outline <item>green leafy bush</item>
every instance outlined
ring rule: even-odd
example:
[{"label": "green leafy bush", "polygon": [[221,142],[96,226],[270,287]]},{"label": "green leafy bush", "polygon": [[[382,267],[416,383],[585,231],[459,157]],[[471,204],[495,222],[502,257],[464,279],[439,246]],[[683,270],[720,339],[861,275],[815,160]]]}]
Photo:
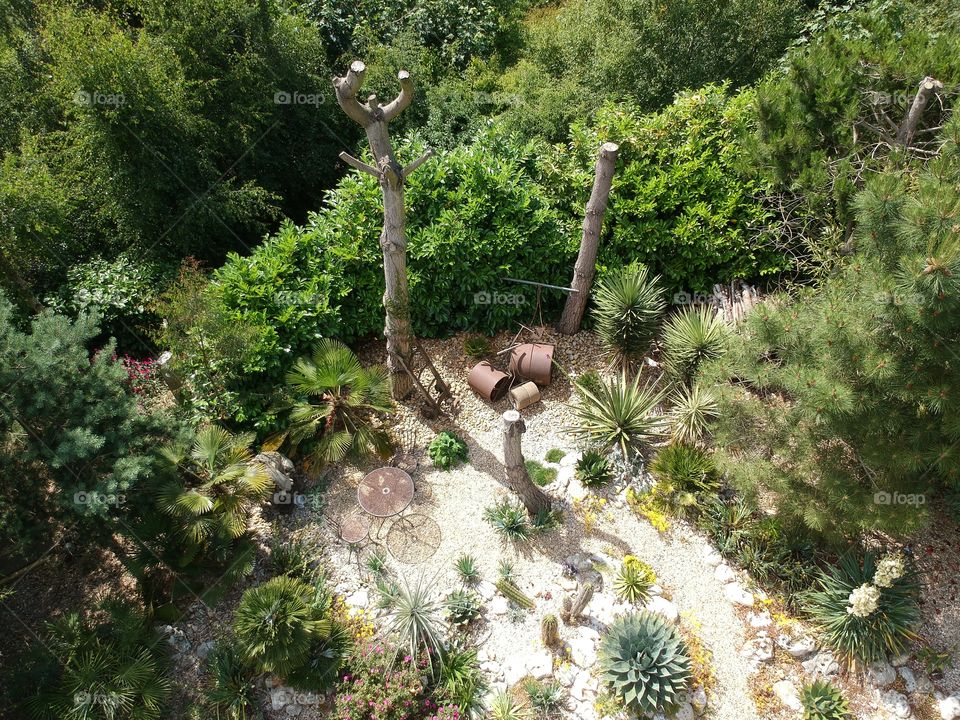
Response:
[{"label": "green leafy bush", "polygon": [[623,616],[616,619],[602,638],[599,653],[600,676],[602,681],[631,712],[651,714],[672,707],[686,690],[691,674],[691,663],[685,643],[675,628],[657,614],[644,611]]},{"label": "green leafy bush", "polygon": [[315,604],[316,596],[315,588],[299,580],[285,576],[278,576],[245,592],[236,609],[233,626],[238,648],[246,659],[261,672],[270,672],[283,677],[302,667],[308,661],[314,640],[329,637],[332,626],[329,619],[322,617]]},{"label": "green leafy bush", "polygon": [[169,695],[171,684],[167,676],[161,642],[148,619],[138,610],[121,602],[109,601],[102,606],[106,616],[100,623],[82,619],[78,613],[70,613],[47,625],[42,652],[37,654],[29,668],[30,674],[40,682],[23,695],[31,715],[41,720],[152,720],[166,716],[165,701]]},{"label": "green leafy bush", "polygon": [[480,360],[488,356],[491,352],[491,348],[489,340],[482,336],[472,335],[464,340],[463,347],[464,354],[473,359]]},{"label": "green leafy bush", "polygon": [[[806,600],[806,610],[820,631],[822,641],[833,650],[839,659],[852,667],[861,666],[902,654],[916,636],[912,629],[919,619],[919,586],[913,567],[901,556],[891,554],[880,559],[871,551],[863,554],[862,562],[852,553],[844,554],[836,565],[821,572],[818,578],[818,589],[810,592]],[[897,569],[884,575],[880,568],[891,562]]]},{"label": "green leafy bush", "polygon": [[804,720],[847,720],[850,716],[848,703],[839,690],[827,682],[819,680],[804,686],[801,692],[800,697],[804,713]]},{"label": "green leafy bush", "polygon": [[526,460],[525,467],[532,481],[537,485],[542,487],[550,484],[557,478],[557,470],[554,468],[549,468],[534,460]]},{"label": "green leafy bush", "polygon": [[294,688],[312,692],[327,692],[335,685],[342,667],[353,650],[354,640],[351,629],[345,625],[339,617],[330,617],[330,632],[325,636],[317,636],[313,641],[308,652],[307,659],[289,673],[285,680]]},{"label": "green leafy bush", "polygon": [[566,700],[566,690],[557,680],[543,681],[530,678],[523,683],[523,690],[529,699],[531,708],[539,718],[552,718],[558,716],[564,707]]},{"label": "green leafy bush", "polygon": [[595,487],[607,484],[612,479],[612,470],[605,454],[595,450],[589,449],[583,452],[576,465],[575,476],[585,487]]},{"label": "green leafy bush", "polygon": [[435,466],[445,470],[449,470],[459,464],[466,461],[468,454],[468,447],[462,439],[452,432],[448,431],[442,431],[433,439],[428,447],[428,453]]},{"label": "green leafy bush", "polygon": [[706,306],[685,306],[666,320],[663,330],[662,347],[662,361],[667,373],[684,384],[690,384],[702,362],[719,357],[723,351],[728,331],[726,323],[722,314]]},{"label": "green leafy bush", "polygon": [[648,351],[658,330],[666,304],[659,276],[651,277],[646,267],[634,263],[603,276],[594,292],[594,317],[596,324],[596,331],[608,352],[624,364],[638,360]]},{"label": "green leafy bush", "polygon": [[605,450],[618,447],[625,456],[629,456],[652,439],[661,435],[664,429],[664,422],[659,414],[659,407],[663,399],[663,393],[652,383],[641,387],[639,374],[629,381],[626,372],[622,372],[619,376],[604,380],[596,393],[580,386],[581,401],[573,409],[576,424],[569,429],[573,435]]},{"label": "green leafy bush", "polygon": [[551,448],[545,453],[544,460],[549,463],[559,463],[566,454],[564,451],[557,448]]},{"label": "green leafy bush", "polygon": [[485,673],[480,668],[476,647],[454,646],[448,650],[445,663],[440,671],[435,694],[440,705],[458,707],[460,718],[467,720],[478,720],[485,717],[486,708],[483,702],[489,688]]}]

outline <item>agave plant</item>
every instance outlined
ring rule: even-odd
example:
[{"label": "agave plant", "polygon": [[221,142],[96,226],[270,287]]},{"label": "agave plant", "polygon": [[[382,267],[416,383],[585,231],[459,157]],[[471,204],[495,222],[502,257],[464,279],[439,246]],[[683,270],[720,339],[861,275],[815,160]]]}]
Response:
[{"label": "agave plant", "polygon": [[606,348],[622,363],[628,363],[641,357],[648,351],[657,332],[666,306],[665,293],[658,276],[651,277],[646,267],[636,262],[606,275],[599,283],[594,296],[596,331]]},{"label": "agave plant", "polygon": [[656,581],[655,573],[647,564],[632,556],[626,556],[614,581],[614,592],[620,598],[632,604],[639,604],[649,599],[650,595],[649,591]]},{"label": "agave plant", "polygon": [[446,598],[446,611],[448,622],[454,627],[463,627],[468,625],[480,616],[481,610],[481,602],[479,597],[476,593],[462,589],[455,589]]},{"label": "agave plant", "polygon": [[520,504],[505,498],[484,510],[483,518],[491,524],[498,533],[511,540],[521,542],[529,539],[532,531],[525,508]]},{"label": "agave plant", "polygon": [[252,462],[253,454],[250,448],[254,438],[253,434],[234,435],[218,426],[207,426],[197,432],[192,446],[180,445],[166,447],[160,453],[177,472],[178,479],[162,488],[158,495],[158,508],[173,519],[177,534],[198,548],[213,540],[236,539],[246,532],[250,510],[266,498],[273,483],[263,466]]},{"label": "agave plant", "polygon": [[801,702],[803,706],[804,720],[847,720],[850,716],[848,703],[839,690],[827,682],[817,680],[811,684],[805,686],[801,692]]},{"label": "agave plant", "polygon": [[[869,550],[864,555],[862,563],[850,552],[841,557],[838,564],[821,572],[818,579],[819,589],[809,593],[806,598],[806,609],[813,621],[820,628],[821,638],[848,667],[855,667],[902,654],[908,645],[917,637],[912,628],[920,617],[918,604],[919,586],[914,569],[910,567],[888,587],[872,586],[877,567],[877,556]],[[878,590],[874,611],[862,615],[851,612],[852,593],[866,585]]]},{"label": "agave plant", "polygon": [[585,450],[577,462],[575,474],[580,483],[587,487],[591,487],[604,485],[610,481],[612,474],[609,462],[604,454],[596,450]]},{"label": "agave plant", "polygon": [[316,595],[315,588],[299,580],[286,576],[279,576],[244,592],[234,616],[234,631],[238,648],[247,660],[262,672],[270,672],[283,677],[302,666],[308,660],[313,641],[330,636],[331,621],[320,616],[315,603]]},{"label": "agave plant", "polygon": [[529,706],[505,691],[501,691],[494,696],[490,704],[489,717],[493,720],[532,720],[533,714]]},{"label": "agave plant", "polygon": [[444,604],[434,596],[422,575],[412,586],[405,579],[403,584],[395,586],[395,593],[388,611],[386,626],[387,632],[398,636],[407,647],[409,656],[416,657],[426,649],[431,668],[435,659],[442,665],[445,658],[445,649],[443,623]]},{"label": "agave plant", "polygon": [[569,430],[573,435],[604,450],[618,446],[625,457],[634,453],[645,443],[663,434],[665,426],[664,418],[657,413],[665,394],[656,388],[655,384],[640,385],[640,375],[629,381],[624,370],[618,377],[604,380],[596,392],[580,387],[581,401],[573,408],[576,424]]},{"label": "agave plant", "polygon": [[692,444],[696,444],[706,435],[710,423],[719,417],[719,406],[716,395],[712,389],[708,389],[698,383],[691,387],[683,385],[671,396],[670,401],[672,406],[669,415],[670,423],[672,427],[671,434],[674,441]]},{"label": "agave plant", "polygon": [[465,585],[470,586],[475,584],[479,581],[480,576],[475,557],[465,552],[458,557],[455,564],[458,574]]},{"label": "agave plant", "polygon": [[707,306],[686,306],[666,321],[663,333],[663,363],[667,372],[681,382],[688,384],[696,374],[697,370],[704,361],[719,357],[723,353],[728,332],[728,327],[722,315]]},{"label": "agave plant", "polygon": [[670,708],[686,690],[691,674],[691,663],[685,644],[676,629],[659,615],[646,611],[622,616],[616,619],[602,640],[599,653],[600,677],[632,713],[651,714]]},{"label": "agave plant", "polygon": [[286,443],[292,452],[303,456],[312,464],[321,465],[339,461],[347,457],[363,457],[371,454],[388,455],[392,447],[387,432],[372,425],[371,420],[375,414],[392,410],[389,376],[386,368],[379,366],[364,368],[354,353],[339,341],[322,338],[311,357],[299,359],[286,376],[286,382],[293,395],[298,398],[291,407],[287,429],[272,437],[267,444],[274,447]]}]

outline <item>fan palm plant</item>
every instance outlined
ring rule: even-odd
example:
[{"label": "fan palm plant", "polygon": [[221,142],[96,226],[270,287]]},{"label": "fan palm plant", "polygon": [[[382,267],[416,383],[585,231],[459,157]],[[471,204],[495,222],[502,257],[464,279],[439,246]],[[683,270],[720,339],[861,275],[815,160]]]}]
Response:
[{"label": "fan palm plant", "polygon": [[212,542],[234,540],[246,533],[249,514],[253,507],[268,497],[272,482],[264,467],[254,462],[250,447],[254,438],[252,433],[235,435],[217,426],[207,426],[197,431],[192,445],[175,445],[164,448],[160,453],[178,473],[178,479],[161,488],[157,502],[161,511],[173,518],[179,534],[195,547],[200,548]]},{"label": "fan palm plant", "polygon": [[668,373],[681,382],[689,384],[695,375],[701,363],[720,356],[724,350],[728,327],[722,315],[707,306],[686,306],[666,321],[663,333],[663,362]]},{"label": "fan palm plant", "polygon": [[633,263],[607,275],[599,282],[594,298],[595,308],[596,330],[601,340],[616,359],[625,364],[641,358],[648,350],[658,330],[666,305],[665,295],[658,276],[651,276],[643,264]]},{"label": "fan palm plant", "polygon": [[385,367],[377,366],[364,368],[354,353],[339,341],[324,338],[317,345],[312,357],[299,359],[286,376],[286,382],[293,395],[298,398],[291,407],[288,428],[272,438],[267,445],[278,446],[285,442],[294,452],[304,456],[309,462],[321,465],[339,461],[348,456],[360,457],[374,453],[384,456],[389,453],[391,446],[388,433],[371,425],[372,415],[392,410],[389,375]]},{"label": "fan palm plant", "polygon": [[596,389],[578,388],[581,402],[572,409],[577,423],[568,430],[575,436],[605,451],[617,445],[626,457],[636,451],[645,443],[663,434],[665,425],[663,416],[658,414],[658,408],[665,398],[654,382],[641,387],[639,374],[630,381],[625,371],[620,376],[603,380]]}]

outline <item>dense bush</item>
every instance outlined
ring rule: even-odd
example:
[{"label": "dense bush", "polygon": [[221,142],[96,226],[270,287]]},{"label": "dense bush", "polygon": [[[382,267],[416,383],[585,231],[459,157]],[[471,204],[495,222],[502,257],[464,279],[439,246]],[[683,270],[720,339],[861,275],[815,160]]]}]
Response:
[{"label": "dense bush", "polygon": [[780,297],[755,308],[714,377],[731,381],[721,385],[721,411],[714,432],[722,450],[718,463],[734,485],[749,495],[761,490],[779,511],[836,540],[865,531],[908,532],[924,523],[926,493],[958,484],[957,442],[960,432],[955,365],[960,335],[960,257],[956,250],[952,210],[958,198],[960,123],[952,120],[944,132],[941,157],[908,174],[897,168],[875,176],[856,200],[858,252],[815,293],[806,292],[793,299]]},{"label": "dense bush", "polygon": [[740,278],[755,279],[773,275],[789,267],[787,259],[769,244],[764,233],[767,211],[757,197],[764,187],[753,168],[739,169],[739,158],[743,151],[737,140],[743,128],[753,122],[752,94],[744,91],[730,98],[723,87],[710,86],[683,94],[658,114],[640,115],[619,106],[605,105],[592,120],[574,124],[569,149],[558,148],[543,171],[545,186],[557,191],[557,205],[573,216],[580,216],[591,184],[597,149],[603,141],[616,140],[621,147],[602,233],[599,257],[600,268],[613,268],[638,260],[661,277],[672,294],[681,291],[711,292],[713,284]]}]

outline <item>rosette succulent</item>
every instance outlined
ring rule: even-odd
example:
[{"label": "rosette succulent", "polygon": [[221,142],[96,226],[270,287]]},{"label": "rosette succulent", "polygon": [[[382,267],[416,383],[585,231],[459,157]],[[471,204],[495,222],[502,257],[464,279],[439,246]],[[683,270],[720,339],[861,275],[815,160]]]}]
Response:
[{"label": "rosette succulent", "polygon": [[601,679],[626,706],[629,711],[639,714],[661,711],[674,705],[681,694],[686,691],[691,673],[691,663],[685,643],[675,628],[660,616],[647,611],[621,616],[612,625],[602,641],[599,654]]}]

